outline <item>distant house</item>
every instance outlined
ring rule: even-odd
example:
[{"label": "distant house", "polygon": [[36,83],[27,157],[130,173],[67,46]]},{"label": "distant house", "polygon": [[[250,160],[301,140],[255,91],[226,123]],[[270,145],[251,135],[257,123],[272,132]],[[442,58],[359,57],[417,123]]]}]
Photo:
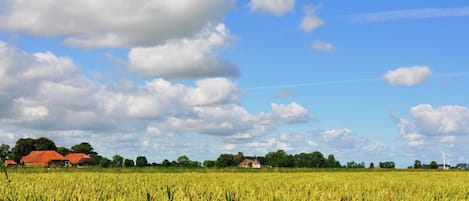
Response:
[{"label": "distant house", "polygon": [[65,156],[66,159],[69,160],[70,164],[75,166],[79,166],[90,165],[94,163],[94,161],[89,155],[82,153],[72,153]]},{"label": "distant house", "polygon": [[15,166],[18,164],[13,160],[5,160],[4,163],[5,168],[6,167],[11,166]]},{"label": "distant house", "polygon": [[260,168],[261,166],[261,165],[259,161],[255,159],[254,160],[247,159],[243,160],[238,166],[240,167],[249,168]]},{"label": "distant house", "polygon": [[20,161],[22,165],[23,164],[27,166],[45,166],[43,167],[50,166],[63,166],[69,164],[69,160],[57,152],[52,150],[47,150],[43,151],[32,151],[27,155],[22,157]]}]

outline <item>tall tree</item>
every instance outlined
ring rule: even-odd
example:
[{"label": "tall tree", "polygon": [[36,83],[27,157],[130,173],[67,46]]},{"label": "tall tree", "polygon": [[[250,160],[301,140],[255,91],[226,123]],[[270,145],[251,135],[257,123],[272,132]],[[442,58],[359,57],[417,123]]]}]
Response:
[{"label": "tall tree", "polygon": [[137,156],[136,161],[136,166],[141,167],[147,166],[148,164],[147,158],[144,156]]},{"label": "tall tree", "polygon": [[210,160],[206,160],[203,162],[203,166],[205,167],[212,168],[210,167],[215,167],[215,161]]},{"label": "tall tree", "polygon": [[51,140],[45,137],[41,137],[34,140],[35,151],[36,150],[57,150],[57,148],[54,142]]},{"label": "tall tree", "polygon": [[64,156],[70,154],[72,151],[69,149],[65,147],[61,146],[59,147],[57,147],[57,152]]},{"label": "tall tree", "polygon": [[185,155],[181,155],[183,156],[179,156],[177,159],[178,164],[181,166],[186,167],[188,166],[190,162],[189,158]]},{"label": "tall tree", "polygon": [[167,159],[164,159],[162,162],[162,166],[165,167],[170,167],[171,166],[171,162]]},{"label": "tall tree", "polygon": [[123,166],[124,164],[124,157],[123,157],[119,155],[114,155],[112,158],[112,165],[115,166]]},{"label": "tall tree", "polygon": [[325,162],[325,167],[330,168],[336,168],[337,166],[337,161],[336,161],[334,156],[333,154],[329,154],[328,157]]},{"label": "tall tree", "polygon": [[28,154],[32,151],[35,150],[35,140],[31,138],[22,138],[18,140],[12,150],[12,159],[18,163],[19,163],[22,157]]},{"label": "tall tree", "polygon": [[124,166],[127,167],[133,167],[135,165],[133,160],[129,159],[125,159],[124,162]]},{"label": "tall tree", "polygon": [[372,169],[374,168],[374,163],[372,162],[369,164],[369,168]]},{"label": "tall tree", "polygon": [[431,161],[430,166],[431,169],[437,169],[438,167],[438,165],[436,161]]},{"label": "tall tree", "polygon": [[234,156],[233,154],[222,154],[217,158],[216,162],[216,166],[218,167],[222,167],[222,168],[230,166],[233,166],[234,164],[233,160]]},{"label": "tall tree", "polygon": [[420,160],[415,160],[414,165],[414,169],[418,169],[422,168],[422,164]]},{"label": "tall tree", "polygon": [[322,153],[318,151],[316,151],[311,153],[312,163],[313,167],[318,168],[326,167],[325,166],[325,161],[326,161]]},{"label": "tall tree", "polygon": [[4,160],[8,159],[8,156],[10,152],[10,146],[7,144],[2,144],[0,147],[0,161],[4,161]]},{"label": "tall tree", "polygon": [[93,157],[97,156],[97,153],[95,152],[93,147],[87,142],[82,142],[82,143],[72,146],[71,149],[73,153],[84,153],[89,155]]},{"label": "tall tree", "polygon": [[245,157],[243,153],[242,152],[238,152],[235,156],[234,154],[233,161],[233,163],[236,165],[238,165],[243,161],[245,160]]},{"label": "tall tree", "polygon": [[291,155],[289,155],[283,150],[278,150],[275,152],[269,152],[265,157],[266,165],[269,165],[273,167],[291,167],[295,166],[295,157]]}]

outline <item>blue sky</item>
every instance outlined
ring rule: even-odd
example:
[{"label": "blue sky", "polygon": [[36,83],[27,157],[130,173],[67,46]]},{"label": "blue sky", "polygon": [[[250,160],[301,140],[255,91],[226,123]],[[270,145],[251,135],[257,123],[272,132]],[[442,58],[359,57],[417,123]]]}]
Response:
[{"label": "blue sky", "polygon": [[365,1],[352,2],[276,0],[227,1],[213,0],[163,2],[146,0],[130,3],[126,1],[63,1],[12,1],[0,1],[0,135],[3,142],[13,145],[18,138],[46,136],[62,146],[71,146],[82,141],[89,141],[98,152],[110,158],[115,153],[130,158],[145,154],[151,161],[159,162],[185,154],[196,160],[214,159],[221,153],[243,152],[248,155],[262,155],[281,148],[292,154],[319,150],[324,154],[333,154],[343,163],[349,161],[364,162],[395,161],[399,167],[411,165],[416,158],[428,164],[431,160],[441,161],[441,151],[447,152],[451,164],[469,161],[469,98],[466,91],[469,85],[468,35],[469,5],[463,1],[397,1],[387,2]]}]

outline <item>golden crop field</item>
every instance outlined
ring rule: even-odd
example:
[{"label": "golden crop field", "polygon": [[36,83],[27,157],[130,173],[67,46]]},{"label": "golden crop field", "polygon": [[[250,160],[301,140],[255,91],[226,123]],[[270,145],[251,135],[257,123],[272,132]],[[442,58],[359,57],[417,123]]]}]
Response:
[{"label": "golden crop field", "polygon": [[408,172],[377,172],[316,172],[294,173],[222,173],[218,172],[200,173],[123,173],[101,172],[62,172],[40,173],[9,173],[10,185],[4,177],[0,183],[0,200],[75,200],[79,201],[92,200],[172,200],[181,200],[185,201],[196,200],[254,200],[258,201],[281,200],[377,200],[381,201],[392,200],[446,200],[450,201],[469,200],[469,172],[455,171],[444,172],[440,171]]}]

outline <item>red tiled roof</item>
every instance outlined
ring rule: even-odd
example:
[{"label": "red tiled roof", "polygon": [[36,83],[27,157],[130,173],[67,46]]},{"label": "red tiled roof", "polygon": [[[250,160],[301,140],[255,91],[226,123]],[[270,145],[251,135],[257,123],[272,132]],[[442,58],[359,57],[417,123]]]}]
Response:
[{"label": "red tiled roof", "polygon": [[249,163],[251,163],[251,165],[256,166],[254,165],[258,165],[260,164],[258,160],[254,159],[255,160],[246,159],[242,161],[239,165],[239,167],[249,167]]},{"label": "red tiled roof", "polygon": [[71,164],[76,164],[82,159],[90,159],[92,158],[88,155],[83,153],[72,153],[65,156],[65,158],[69,160]]},{"label": "red tiled roof", "polygon": [[5,166],[13,165],[17,165],[17,163],[13,160],[5,160],[4,163]]},{"label": "red tiled roof", "polygon": [[67,160],[66,158],[57,152],[52,150],[48,150],[44,151],[32,151],[27,155],[22,157],[21,160],[22,161],[25,163],[43,164],[47,165],[50,161],[55,160],[62,161]]}]

